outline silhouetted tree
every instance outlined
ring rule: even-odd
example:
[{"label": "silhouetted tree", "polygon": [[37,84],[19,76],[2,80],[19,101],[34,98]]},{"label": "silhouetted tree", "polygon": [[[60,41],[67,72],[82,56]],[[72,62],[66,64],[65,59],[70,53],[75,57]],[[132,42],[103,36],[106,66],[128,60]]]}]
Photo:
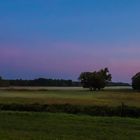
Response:
[{"label": "silhouetted tree", "polygon": [[97,90],[97,89],[99,90],[105,87],[107,82],[111,81],[111,77],[112,78],[110,73],[109,72],[108,68],[105,68],[98,71],[90,72],[82,72],[79,77],[79,81],[80,80],[83,87],[85,88],[89,88],[91,90]]},{"label": "silhouetted tree", "polygon": [[132,88],[135,90],[140,90],[140,72],[139,72],[133,76],[132,79]]}]

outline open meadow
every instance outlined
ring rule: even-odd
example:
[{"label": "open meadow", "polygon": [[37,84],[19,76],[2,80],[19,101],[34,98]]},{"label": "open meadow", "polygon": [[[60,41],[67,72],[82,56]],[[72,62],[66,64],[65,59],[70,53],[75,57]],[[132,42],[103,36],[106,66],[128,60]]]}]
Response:
[{"label": "open meadow", "polygon": [[117,106],[122,104],[123,103],[126,105],[140,107],[140,92],[134,91],[129,87],[123,87],[107,88],[101,91],[89,91],[88,89],[84,89],[80,87],[78,88],[66,88],[58,87],[38,88],[31,87],[29,88],[17,87],[19,88],[2,88],[0,91],[0,103],[8,104],[12,103],[27,104],[39,103],[37,104],[67,104],[86,105],[98,105],[105,106],[103,105],[112,106]]},{"label": "open meadow", "polygon": [[[130,139],[139,140],[140,138],[140,118],[116,117],[111,117],[107,116],[105,117],[97,116],[93,116],[78,114],[68,114],[59,112],[55,113],[26,111],[12,111],[0,110],[0,139],[5,140],[94,140],[132,140]],[[63,105],[68,104],[72,105],[89,106],[108,106],[113,107],[121,105],[123,103],[127,105],[136,107],[140,108],[140,92],[133,91],[130,87],[116,88],[107,88],[101,91],[90,91],[86,89],[78,88],[32,88],[34,87],[26,88],[15,88],[0,88],[0,104],[5,105],[10,105],[14,104],[19,105],[28,105],[32,104],[43,105],[45,104],[50,105]]]}]

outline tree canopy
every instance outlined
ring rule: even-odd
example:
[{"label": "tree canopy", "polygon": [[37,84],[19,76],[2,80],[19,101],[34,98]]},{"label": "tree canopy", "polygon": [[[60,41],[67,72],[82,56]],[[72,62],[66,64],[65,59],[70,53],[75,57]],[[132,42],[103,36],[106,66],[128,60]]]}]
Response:
[{"label": "tree canopy", "polygon": [[83,87],[85,88],[89,88],[91,90],[97,90],[97,89],[99,90],[105,87],[107,82],[111,81],[111,77],[112,78],[110,73],[109,72],[108,68],[105,68],[98,71],[88,72],[82,72],[79,77],[79,81],[80,80]]},{"label": "tree canopy", "polygon": [[140,90],[140,72],[139,72],[133,76],[132,79],[132,88],[135,90]]}]

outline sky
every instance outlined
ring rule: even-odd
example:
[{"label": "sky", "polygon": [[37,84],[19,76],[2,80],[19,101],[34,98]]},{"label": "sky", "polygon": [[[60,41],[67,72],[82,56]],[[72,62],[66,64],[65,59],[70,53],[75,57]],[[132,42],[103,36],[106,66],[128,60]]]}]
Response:
[{"label": "sky", "polygon": [[3,78],[14,79],[19,78],[28,79],[32,79],[40,77],[51,78],[59,78],[76,80],[81,72],[98,70],[105,67],[108,67],[112,76],[112,81],[131,82],[131,77],[136,73],[140,71],[140,4],[140,0],[0,0],[0,74]]}]

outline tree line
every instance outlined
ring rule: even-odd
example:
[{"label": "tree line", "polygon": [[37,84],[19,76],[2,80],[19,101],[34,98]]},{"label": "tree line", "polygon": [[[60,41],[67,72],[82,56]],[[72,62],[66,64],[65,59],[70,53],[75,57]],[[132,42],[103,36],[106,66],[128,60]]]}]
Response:
[{"label": "tree line", "polygon": [[[108,68],[104,68],[97,71],[89,72],[82,72],[79,77],[79,81],[66,80],[62,79],[52,79],[40,78],[32,80],[25,80],[21,79],[11,80],[6,80],[1,77],[0,78],[0,85],[1,87],[8,86],[54,86],[67,87],[65,86],[72,87],[83,86],[83,88],[88,88],[92,91],[93,90],[100,90],[104,88],[106,86],[114,86],[116,85],[121,86],[126,85],[124,86],[129,86],[129,84],[121,83],[117,83],[111,82],[112,76],[110,73]],[[137,72],[132,78],[132,88],[135,90],[140,90],[140,72]]]},{"label": "tree line", "polygon": [[52,79],[40,78],[32,80],[25,80],[21,79],[11,80],[7,80],[0,78],[0,85],[1,87],[12,86],[57,86],[64,87],[69,86],[67,87],[74,86],[78,86],[82,85],[78,82],[72,81],[72,80],[56,79]]}]

